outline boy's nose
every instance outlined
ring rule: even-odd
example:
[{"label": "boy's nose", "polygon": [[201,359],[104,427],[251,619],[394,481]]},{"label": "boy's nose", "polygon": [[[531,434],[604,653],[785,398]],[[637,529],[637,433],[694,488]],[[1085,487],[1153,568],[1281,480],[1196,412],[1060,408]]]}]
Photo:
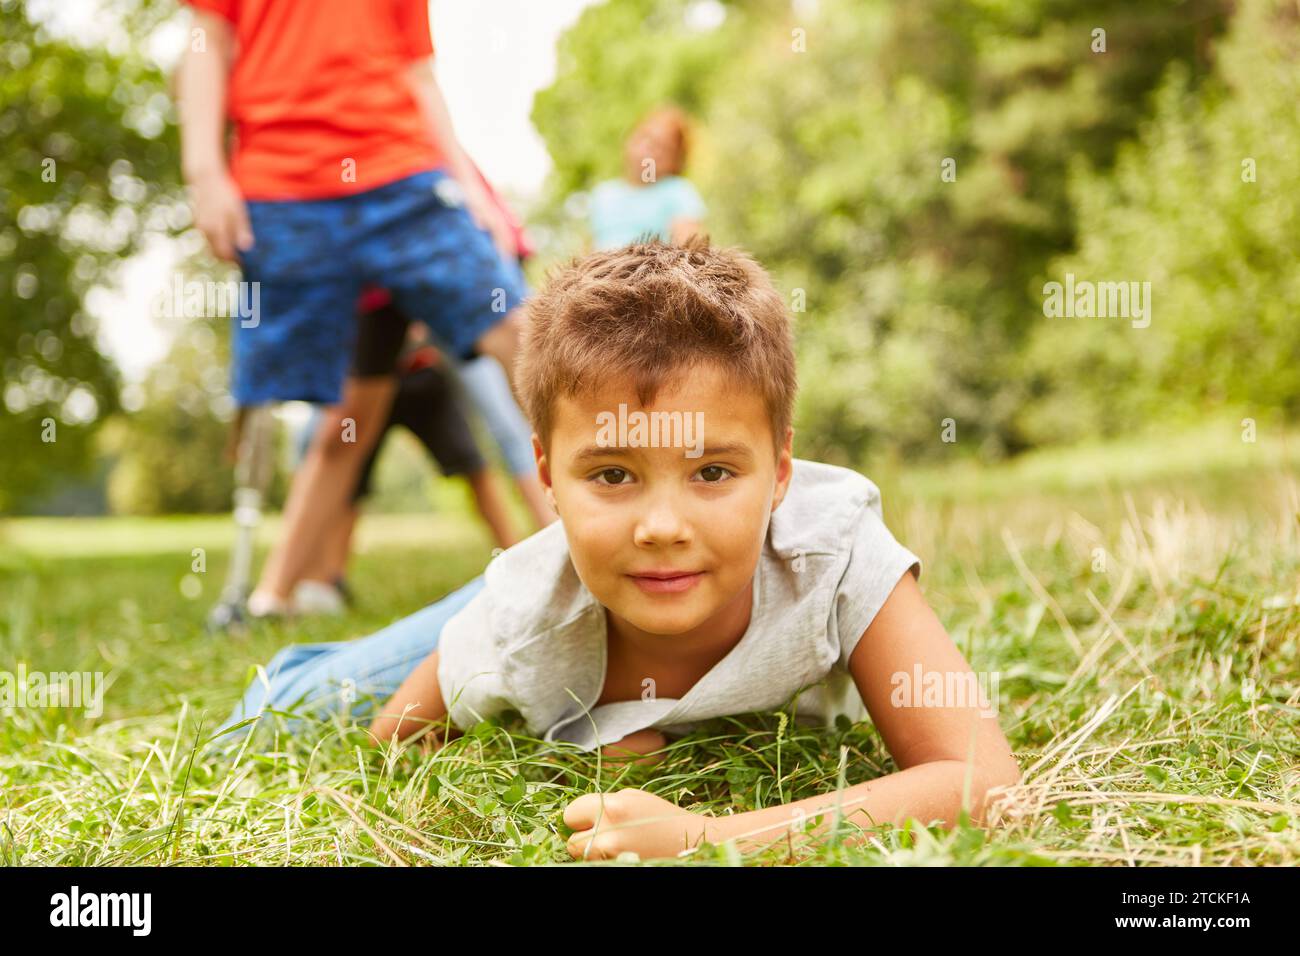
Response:
[{"label": "boy's nose", "polygon": [[692,537],[691,525],[682,512],[667,495],[660,495],[647,502],[645,509],[638,518],[634,532],[634,541],[639,546],[658,546],[680,543],[689,543]]}]

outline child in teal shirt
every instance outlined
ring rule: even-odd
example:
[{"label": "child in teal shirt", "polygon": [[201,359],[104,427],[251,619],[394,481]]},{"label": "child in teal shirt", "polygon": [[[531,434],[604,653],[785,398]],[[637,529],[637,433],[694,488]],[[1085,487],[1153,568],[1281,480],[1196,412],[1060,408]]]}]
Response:
[{"label": "child in teal shirt", "polygon": [[698,230],[706,208],[699,194],[689,180],[680,175],[686,161],[686,136],[684,119],[679,110],[665,109],[651,113],[629,136],[625,149],[625,178],[602,182],[592,191],[589,220],[594,248],[601,250],[620,246],[646,238],[656,238],[679,244]]}]

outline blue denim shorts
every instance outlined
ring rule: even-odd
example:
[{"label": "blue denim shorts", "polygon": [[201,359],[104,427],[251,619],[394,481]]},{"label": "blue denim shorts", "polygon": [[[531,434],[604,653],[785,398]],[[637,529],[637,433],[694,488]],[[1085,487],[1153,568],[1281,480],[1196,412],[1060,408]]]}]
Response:
[{"label": "blue denim shorts", "polygon": [[365,285],[388,289],[396,305],[412,318],[427,324],[437,345],[458,360],[474,357],[476,342],[523,300],[527,292],[518,264],[504,262],[487,232],[477,227],[461,201],[456,182],[442,169],[433,169],[349,196],[315,200],[249,201],[248,207],[255,244],[238,254],[244,281],[249,284],[246,300],[258,307],[232,319],[232,395],[239,405],[292,400],[337,404],[355,343],[357,298]]}]

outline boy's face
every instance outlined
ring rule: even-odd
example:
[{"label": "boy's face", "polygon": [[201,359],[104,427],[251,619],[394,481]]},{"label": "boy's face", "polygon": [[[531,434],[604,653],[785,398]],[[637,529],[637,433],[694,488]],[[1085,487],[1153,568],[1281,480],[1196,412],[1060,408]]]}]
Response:
[{"label": "boy's face", "polygon": [[650,119],[646,121],[636,128],[628,138],[625,149],[625,160],[627,167],[639,178],[642,173],[644,160],[653,160],[656,179],[660,176],[669,174],[678,162],[675,131],[666,121]]},{"label": "boy's face", "polygon": [[[640,406],[632,386],[622,382],[605,383],[591,395],[556,399],[549,455],[533,435],[541,482],[562,521],[577,574],[594,596],[617,620],[647,634],[678,635],[748,614],[753,574],[766,536],[770,514],[783,499],[792,473],[791,430],[787,430],[778,456],[764,402],[754,390],[740,388],[713,364],[701,364],[663,386],[649,407]],[[677,413],[672,420],[653,413]]]}]

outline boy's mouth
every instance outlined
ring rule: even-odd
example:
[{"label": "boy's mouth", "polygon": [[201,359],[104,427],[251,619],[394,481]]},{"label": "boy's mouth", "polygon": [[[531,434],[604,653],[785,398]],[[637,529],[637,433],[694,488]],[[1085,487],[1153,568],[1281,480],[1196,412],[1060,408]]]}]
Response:
[{"label": "boy's mouth", "polygon": [[628,575],[642,590],[651,593],[681,593],[695,586],[702,578],[705,572],[692,572],[669,570],[655,570],[635,573]]}]

